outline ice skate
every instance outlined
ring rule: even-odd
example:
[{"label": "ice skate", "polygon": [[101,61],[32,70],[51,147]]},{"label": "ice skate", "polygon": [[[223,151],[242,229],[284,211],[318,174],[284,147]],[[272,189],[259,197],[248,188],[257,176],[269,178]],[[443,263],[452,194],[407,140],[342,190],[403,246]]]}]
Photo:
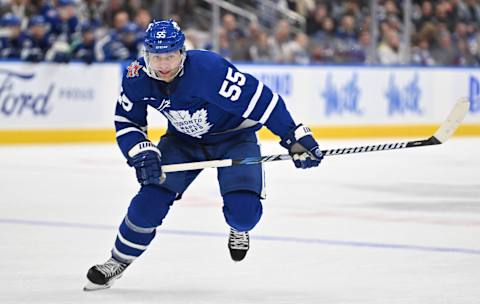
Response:
[{"label": "ice skate", "polygon": [[242,261],[245,257],[249,248],[249,236],[248,232],[239,232],[232,228],[231,227],[228,242],[228,246],[232,260],[237,261],[237,262]]},{"label": "ice skate", "polygon": [[96,265],[92,267],[88,270],[87,277],[87,282],[84,288],[84,291],[91,291],[109,288],[113,285],[114,281],[122,276],[124,270],[127,268],[128,264],[122,263],[118,261],[113,258],[111,258],[103,264]]}]

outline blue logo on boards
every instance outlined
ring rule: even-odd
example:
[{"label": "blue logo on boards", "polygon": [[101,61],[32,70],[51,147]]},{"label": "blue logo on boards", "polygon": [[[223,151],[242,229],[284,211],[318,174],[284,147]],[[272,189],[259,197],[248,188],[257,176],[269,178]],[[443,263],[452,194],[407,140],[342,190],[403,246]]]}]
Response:
[{"label": "blue logo on boards", "polygon": [[417,73],[415,73],[414,78],[403,87],[400,87],[396,82],[394,73],[390,75],[389,84],[386,94],[388,101],[388,113],[391,117],[396,114],[414,113],[421,114],[420,103],[421,90],[419,86],[419,77]]},{"label": "blue logo on boards", "polygon": [[479,79],[473,76],[470,76],[469,87],[469,96],[470,108],[470,112],[480,112],[480,83]]},{"label": "blue logo on boards", "polygon": [[330,116],[334,114],[338,114],[351,113],[358,115],[362,115],[362,111],[359,109],[359,105],[360,89],[357,84],[358,78],[357,72],[353,74],[350,80],[349,80],[339,88],[335,84],[331,73],[328,73],[326,79],[325,90],[321,93],[326,102],[325,112],[326,116]]},{"label": "blue logo on boards", "polygon": [[46,88],[44,92],[36,93],[28,92],[24,91],[25,82],[27,82],[34,79],[35,74],[24,74],[3,69],[0,69],[0,114],[7,116],[11,116],[15,115],[19,116],[25,112],[29,112],[36,116],[42,116],[47,115],[50,111],[48,106],[54,87],[52,83]]}]

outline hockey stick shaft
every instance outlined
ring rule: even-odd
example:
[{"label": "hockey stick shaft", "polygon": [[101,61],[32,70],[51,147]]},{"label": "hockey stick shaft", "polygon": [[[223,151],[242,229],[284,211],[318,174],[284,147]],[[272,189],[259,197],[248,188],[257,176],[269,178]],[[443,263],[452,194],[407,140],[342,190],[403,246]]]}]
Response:
[{"label": "hockey stick shaft", "polygon": [[[392,143],[380,144],[322,150],[323,156],[330,156],[351,154],[380,151],[393,150],[434,145],[442,144],[452,136],[464,118],[469,108],[469,102],[465,99],[461,99],[455,105],[447,118],[437,130],[434,135],[429,138],[421,140],[409,141]],[[196,170],[210,168],[227,167],[237,165],[259,164],[260,163],[292,159],[291,155],[287,154],[280,154],[276,155],[272,155],[256,157],[250,157],[239,159],[230,159],[216,160],[176,164],[166,165],[162,166],[163,172],[171,172],[191,170]]]}]

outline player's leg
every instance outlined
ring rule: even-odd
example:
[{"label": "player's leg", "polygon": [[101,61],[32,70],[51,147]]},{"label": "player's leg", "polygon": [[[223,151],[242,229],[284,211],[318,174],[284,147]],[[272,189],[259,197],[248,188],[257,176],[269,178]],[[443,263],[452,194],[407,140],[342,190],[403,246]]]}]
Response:
[{"label": "player's leg", "polygon": [[111,257],[106,263],[93,266],[89,270],[87,274],[87,284],[84,289],[87,291],[107,288],[111,286],[116,279],[120,278],[126,268],[147,249],[149,245],[154,238],[156,233],[156,227],[160,226],[176,196],[176,193],[157,185],[147,185],[141,187],[140,191],[131,201],[127,214],[124,218],[119,228],[115,242],[111,252]]},{"label": "player's leg", "polygon": [[250,191],[240,190],[227,193],[223,196],[224,204],[223,211],[226,221],[230,225],[230,230],[228,242],[228,246],[231,257],[234,261],[240,261],[244,259],[250,246],[249,237],[249,231],[253,229],[260,219],[262,214],[262,205],[258,194]]},{"label": "player's leg", "polygon": [[[114,246],[111,252],[112,256],[106,263],[93,266],[87,274],[88,282],[83,290],[92,290],[108,288],[113,284],[114,280],[119,278],[128,265],[129,265],[145,251],[155,236],[156,228],[161,225],[175,199],[179,193],[183,193],[190,183],[193,181],[200,171],[186,171],[184,172],[167,173],[165,182],[161,185],[152,185],[142,186],[139,192],[132,200],[127,213],[120,226]],[[179,163],[193,160],[188,151],[185,150],[182,143],[178,143],[175,139],[167,137],[163,137],[159,144],[159,148],[162,153],[162,164]]]},{"label": "player's leg", "polygon": [[[264,195],[264,187],[263,168],[259,163],[258,165],[238,166],[219,168],[218,173],[218,177],[223,198],[224,204],[223,211],[226,221],[231,228],[229,237],[228,246],[232,259],[236,261],[241,261],[245,256],[249,248],[249,231],[253,229],[260,219],[262,214],[262,205],[260,200]],[[234,141],[226,145],[228,147],[224,152],[222,157],[231,159],[253,156],[260,156],[261,152],[255,134],[237,136]]]}]

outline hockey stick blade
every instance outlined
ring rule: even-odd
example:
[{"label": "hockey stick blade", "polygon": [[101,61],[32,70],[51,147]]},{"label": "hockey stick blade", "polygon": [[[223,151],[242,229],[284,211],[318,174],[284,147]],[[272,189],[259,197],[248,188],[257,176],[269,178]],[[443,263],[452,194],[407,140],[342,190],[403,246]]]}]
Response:
[{"label": "hockey stick blade", "polygon": [[[402,142],[372,145],[322,150],[324,156],[342,155],[369,152],[391,150],[408,148],[425,146],[441,144],[447,141],[455,132],[463,120],[467,113],[469,108],[469,101],[465,98],[461,98],[455,105],[446,119],[437,130],[434,135],[429,138],[421,140]],[[176,164],[166,165],[162,166],[162,172],[172,172],[210,168],[227,167],[237,165],[259,164],[260,163],[284,160],[291,160],[290,154],[279,154],[277,155],[272,155],[256,157],[250,157],[239,159],[228,159]]]},{"label": "hockey stick blade", "polygon": [[453,135],[465,117],[468,112],[470,105],[467,98],[462,98],[457,102],[445,121],[438,129],[433,136],[437,139],[442,143],[443,143],[453,136]]}]

